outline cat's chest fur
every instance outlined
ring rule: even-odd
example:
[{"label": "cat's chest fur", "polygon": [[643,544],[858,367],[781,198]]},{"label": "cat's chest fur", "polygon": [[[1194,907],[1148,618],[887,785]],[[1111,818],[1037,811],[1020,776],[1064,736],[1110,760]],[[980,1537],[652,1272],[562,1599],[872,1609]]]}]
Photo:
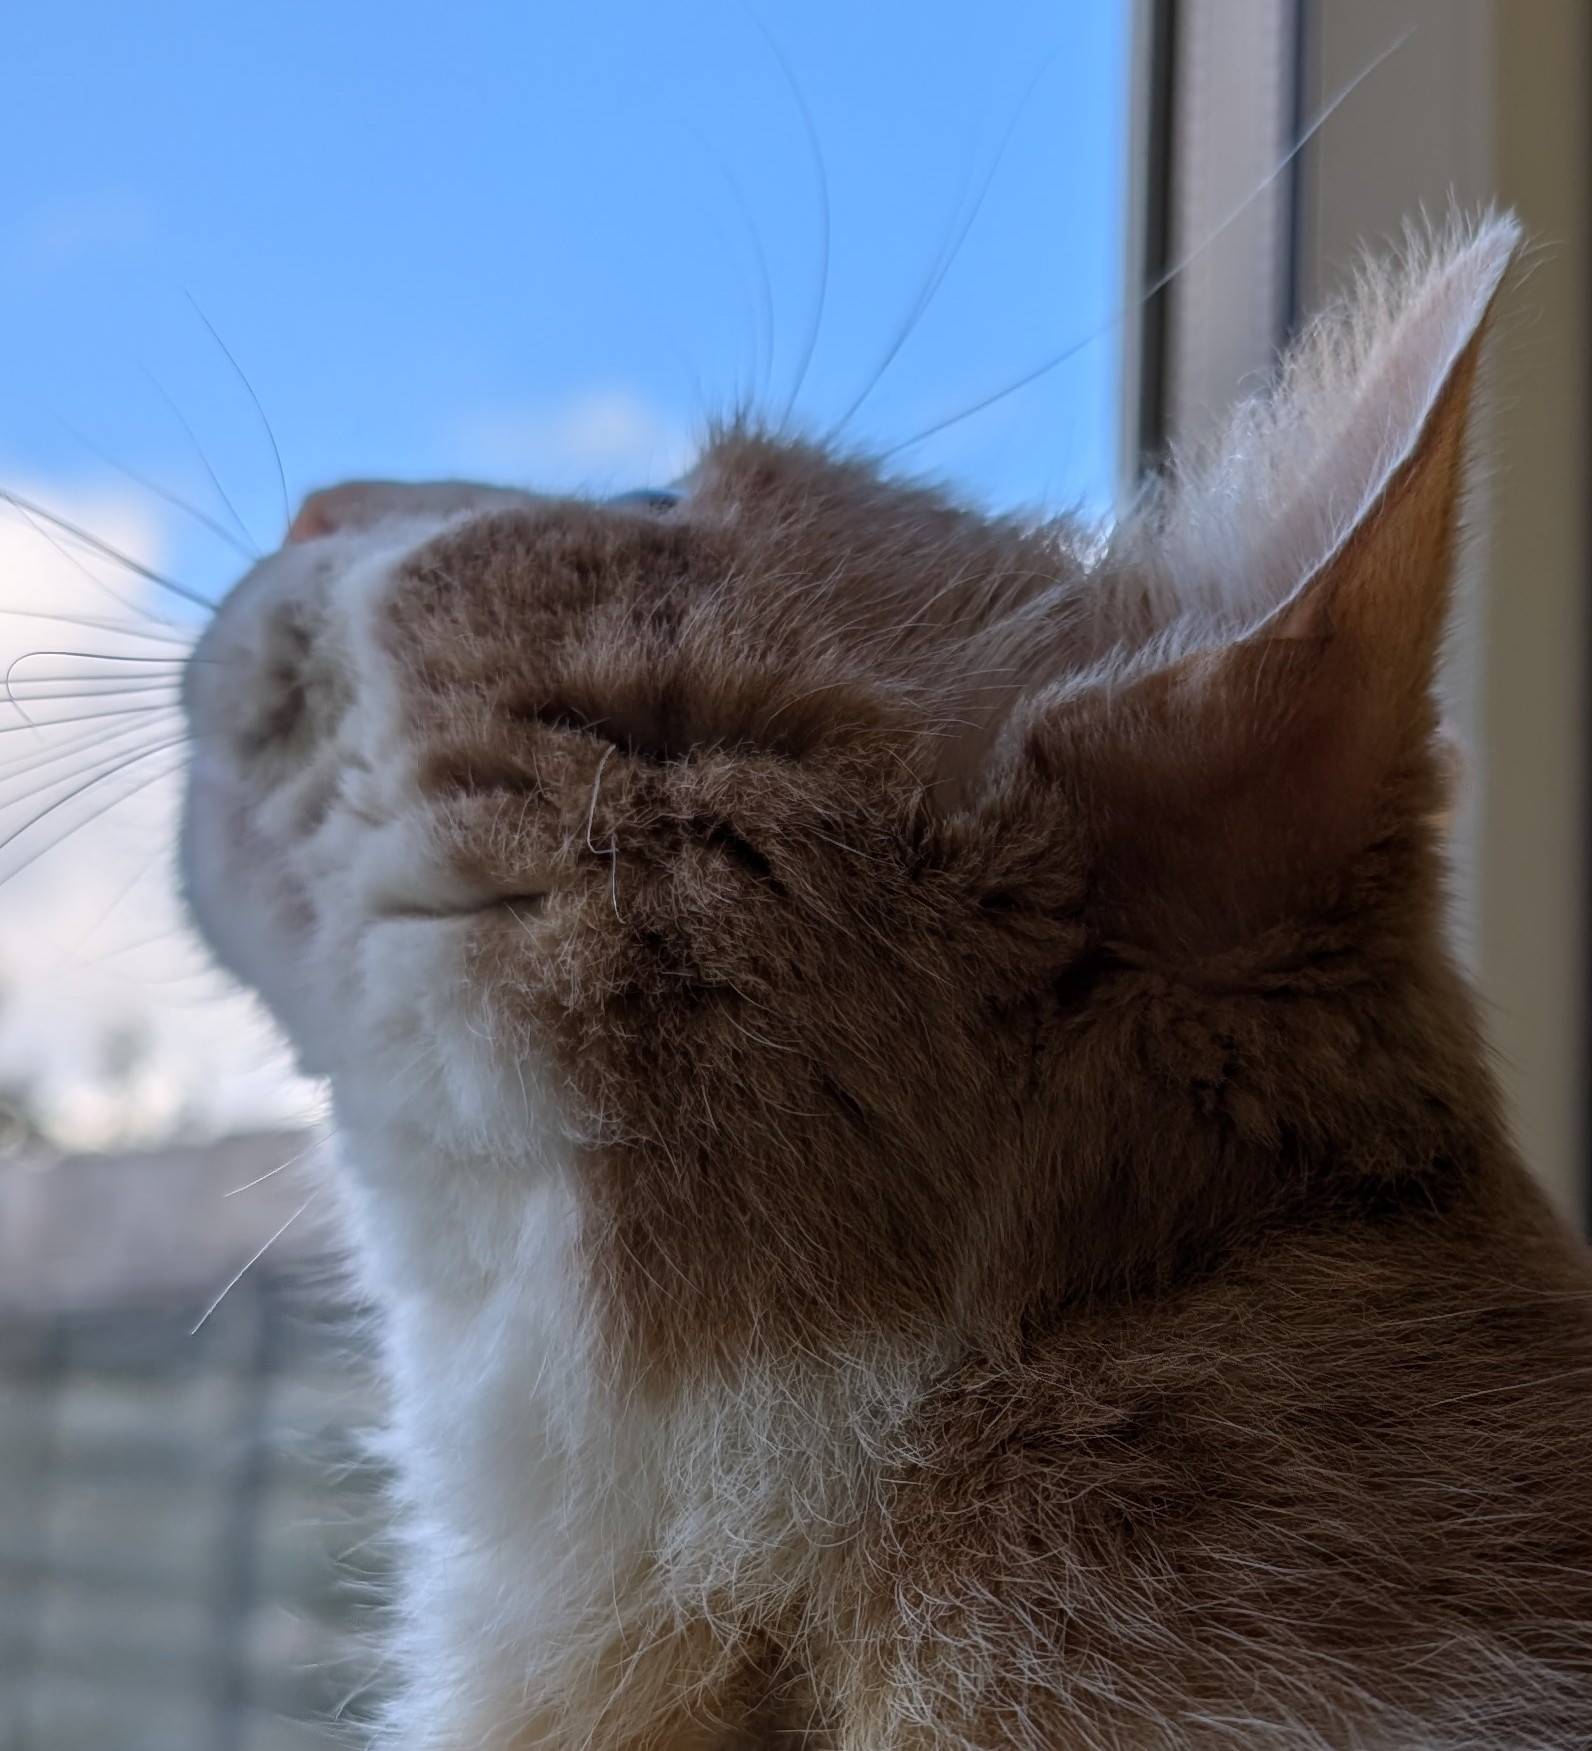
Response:
[{"label": "cat's chest fur", "polygon": [[705,1695],[745,1653],[747,1634],[832,1612],[850,1584],[847,1567],[929,1379],[944,1363],[931,1348],[877,1345],[777,1369],[753,1364],[661,1393],[616,1383],[594,1312],[577,1177],[554,1149],[539,1164],[535,1182],[498,1197],[492,1167],[439,1154],[415,1128],[390,1124],[373,1136],[342,1131],[342,1157],[367,1288],[381,1308],[392,1410],[386,1441],[403,1499],[409,1598],[403,1656],[430,1671],[453,1666],[453,1680],[427,1699],[443,1713],[474,1695],[557,1690],[577,1718],[587,1674],[612,1695],[611,1661],[688,1627],[710,1645],[699,1662]]}]

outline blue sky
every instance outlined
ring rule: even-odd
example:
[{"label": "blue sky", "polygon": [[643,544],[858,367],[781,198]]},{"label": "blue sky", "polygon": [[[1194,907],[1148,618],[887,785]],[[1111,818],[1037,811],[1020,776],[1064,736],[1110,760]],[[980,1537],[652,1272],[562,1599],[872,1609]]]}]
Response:
[{"label": "blue sky", "polygon": [[[10,9],[0,152],[10,171],[0,230],[0,467],[36,480],[93,478],[106,468],[75,434],[217,511],[217,495],[170,405],[174,401],[248,525],[266,540],[281,522],[274,466],[246,396],[195,310],[202,310],[242,365],[271,419],[294,492],[349,474],[502,474],[560,485],[669,467],[699,422],[766,378],[765,406],[784,406],[812,325],[820,264],[820,215],[805,127],[771,37],[804,95],[829,174],[831,236],[822,328],[796,411],[816,427],[837,418],[865,382],[987,177],[986,195],[931,310],[847,432],[861,444],[895,444],[1106,326],[1043,382],[898,459],[999,503],[1102,504],[1109,493],[1116,391],[1127,7],[1104,0],[848,0],[708,0],[436,5],[54,0]],[[189,573],[218,588],[231,562],[172,532]],[[754,231],[764,253],[773,320],[769,336]]]},{"label": "blue sky", "polygon": [[[340,478],[470,476],[553,489],[612,490],[670,478],[706,419],[747,401],[778,417],[796,391],[796,423],[823,432],[850,409],[942,266],[934,299],[843,435],[999,507],[1106,509],[1114,476],[1126,125],[1127,0],[710,0],[421,5],[249,0],[26,0],[6,14],[7,102],[0,110],[0,333],[0,486],[38,496],[211,598],[238,576],[241,548],[275,542],[284,516],[273,451],[229,350],[270,418],[292,497]],[[59,1135],[86,1145],[303,1118],[318,1096],[292,1079],[269,1023],[205,963],[181,918],[170,867],[182,758],[161,694],[150,716],[71,721],[80,703],[0,705],[0,1089],[25,1086]],[[60,657],[13,659],[43,649],[116,648],[92,673],[174,683],[175,671],[130,664],[171,650],[80,624],[117,609],[101,586],[158,605],[140,582],[0,514],[0,665],[47,694]],[[912,437],[1069,351],[1033,385],[920,445]],[[221,537],[117,471],[112,459],[219,523]],[[817,322],[825,249],[809,124],[828,174],[827,281]]]}]

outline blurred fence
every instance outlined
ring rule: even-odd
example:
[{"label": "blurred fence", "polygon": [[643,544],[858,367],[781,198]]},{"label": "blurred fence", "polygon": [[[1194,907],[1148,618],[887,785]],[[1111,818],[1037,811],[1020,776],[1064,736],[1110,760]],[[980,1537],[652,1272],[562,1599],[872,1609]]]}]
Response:
[{"label": "blurred fence", "polygon": [[[187,1251],[154,1271],[147,1257],[104,1268],[98,1295],[91,1274],[17,1266],[0,1287],[0,1751],[299,1751],[337,1745],[371,1704],[369,1647],[383,1600],[378,1480],[363,1456],[361,1437],[377,1410],[352,1311],[330,1294],[304,1243],[247,1271],[195,1333],[196,1317],[249,1252],[253,1226],[271,1234],[292,1188],[258,1201],[249,1223],[227,1208],[221,1243],[192,1209],[170,1211]],[[239,1171],[289,1151],[283,1138],[217,1150],[48,1165],[20,1195],[0,1198],[0,1217],[10,1218],[0,1259],[18,1246],[18,1196],[27,1204],[35,1245],[60,1220],[91,1225],[91,1247],[107,1248],[107,1221],[85,1206],[85,1189],[109,1171],[147,1229],[170,1241],[172,1226],[149,1221],[212,1168],[207,1203],[223,1199]],[[0,1162],[0,1177],[41,1169]]]}]

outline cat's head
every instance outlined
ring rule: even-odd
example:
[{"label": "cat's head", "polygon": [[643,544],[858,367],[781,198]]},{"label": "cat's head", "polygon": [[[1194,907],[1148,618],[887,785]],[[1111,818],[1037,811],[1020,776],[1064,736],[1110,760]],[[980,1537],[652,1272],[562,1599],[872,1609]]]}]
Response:
[{"label": "cat's head", "polygon": [[1371,279],[1300,346],[1272,396],[1241,413],[1225,441],[1109,533],[989,519],[822,450],[735,428],[710,444],[680,491],[600,503],[464,486],[346,485],[308,500],[286,545],[239,583],[192,659],[187,696],[195,737],[184,848],[191,905],[219,956],[267,999],[354,1129],[400,1131],[509,1185],[575,1161],[639,1299],[692,1304],[722,1332],[761,1322],[771,1297],[800,1324],[946,1317],[1003,1271],[1060,1294],[1171,1264],[1181,1247],[1301,1193],[1322,1151],[1353,1140],[1368,1183],[1431,1167],[1424,1115],[1464,1105],[1465,1023],[1442,972],[1433,818],[1442,802],[1432,677],[1448,599],[1476,349],[1516,235],[1493,221]]}]

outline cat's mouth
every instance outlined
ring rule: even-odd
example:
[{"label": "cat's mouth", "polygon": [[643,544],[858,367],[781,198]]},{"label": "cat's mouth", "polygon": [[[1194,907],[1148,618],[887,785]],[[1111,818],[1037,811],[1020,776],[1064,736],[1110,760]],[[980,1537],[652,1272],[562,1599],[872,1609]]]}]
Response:
[{"label": "cat's mouth", "polygon": [[487,897],[478,901],[453,904],[429,904],[418,902],[388,901],[372,907],[371,916],[374,921],[446,922],[476,918],[502,913],[527,919],[544,915],[552,898],[551,888]]}]

